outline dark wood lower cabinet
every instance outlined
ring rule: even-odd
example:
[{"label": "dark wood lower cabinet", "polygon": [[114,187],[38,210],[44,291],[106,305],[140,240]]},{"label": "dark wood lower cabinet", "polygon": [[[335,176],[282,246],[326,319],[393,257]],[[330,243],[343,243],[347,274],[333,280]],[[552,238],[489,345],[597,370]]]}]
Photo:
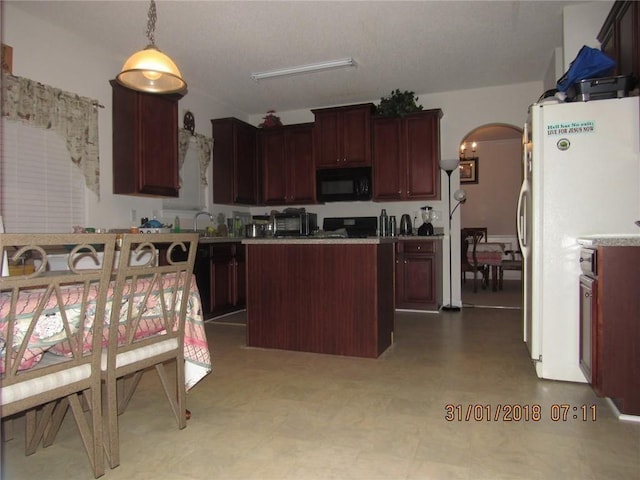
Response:
[{"label": "dark wood lower cabinet", "polygon": [[[597,250],[597,278],[595,282],[581,282],[581,292],[583,296],[581,312],[582,340],[586,340],[584,336],[590,331],[594,338],[582,346],[581,354],[586,355],[585,348],[591,347],[590,372],[583,367],[583,371],[598,395],[611,398],[621,413],[640,416],[640,296],[637,289],[640,284],[640,246],[600,246]],[[591,328],[586,325],[590,320]],[[581,367],[585,360],[581,358]],[[586,297],[587,293],[593,297]]]},{"label": "dark wood lower cabinet", "polygon": [[324,243],[311,240],[296,243],[280,241],[247,243],[247,346],[292,350],[331,354],[376,358],[391,344],[394,325],[393,267],[394,243]]},{"label": "dark wood lower cabinet", "polygon": [[201,298],[203,313],[208,318],[243,309],[245,305],[245,281],[244,246],[239,242],[225,242],[221,243],[200,244],[194,270]]},{"label": "dark wood lower cabinet", "polygon": [[400,309],[433,310],[438,310],[442,303],[442,287],[441,283],[442,273],[442,242],[441,238],[423,239],[417,239],[405,240],[399,240],[397,244],[396,261],[396,307]]}]

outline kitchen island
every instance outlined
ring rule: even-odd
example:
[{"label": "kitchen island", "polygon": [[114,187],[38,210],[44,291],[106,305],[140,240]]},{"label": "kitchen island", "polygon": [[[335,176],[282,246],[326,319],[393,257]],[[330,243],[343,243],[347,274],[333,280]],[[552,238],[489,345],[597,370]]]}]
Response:
[{"label": "kitchen island", "polygon": [[245,239],[247,270],[247,345],[253,347],[271,348],[341,355],[376,358],[392,344],[395,312],[394,285],[394,238],[372,238],[359,239],[300,238],[284,239]]}]

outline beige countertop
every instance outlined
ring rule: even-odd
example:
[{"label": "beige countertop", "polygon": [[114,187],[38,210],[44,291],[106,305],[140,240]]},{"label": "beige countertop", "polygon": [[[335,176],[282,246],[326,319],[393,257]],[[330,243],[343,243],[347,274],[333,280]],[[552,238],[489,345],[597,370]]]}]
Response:
[{"label": "beige countertop", "polygon": [[397,237],[378,237],[356,238],[328,238],[306,237],[289,237],[269,238],[263,237],[265,238],[243,238],[241,243],[250,245],[255,244],[381,244],[394,243],[397,241]]},{"label": "beige countertop", "polygon": [[200,244],[220,243],[239,242],[245,239],[241,237],[210,237],[202,236],[198,239]]},{"label": "beige countertop", "polygon": [[597,234],[595,235],[591,235],[580,237],[576,240],[580,245],[596,247],[599,246],[640,246],[640,234]]}]

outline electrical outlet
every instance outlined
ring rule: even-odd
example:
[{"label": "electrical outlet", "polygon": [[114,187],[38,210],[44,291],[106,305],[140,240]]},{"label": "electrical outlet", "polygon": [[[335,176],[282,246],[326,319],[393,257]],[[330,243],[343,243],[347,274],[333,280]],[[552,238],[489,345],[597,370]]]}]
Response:
[{"label": "electrical outlet", "polygon": [[131,216],[130,218],[131,222],[135,222],[131,224],[133,225],[137,225],[137,223],[134,223],[138,221],[137,213],[136,209],[131,209]]},{"label": "electrical outlet", "polygon": [[156,220],[158,219],[159,215],[159,214],[158,210],[153,210],[153,219]]}]

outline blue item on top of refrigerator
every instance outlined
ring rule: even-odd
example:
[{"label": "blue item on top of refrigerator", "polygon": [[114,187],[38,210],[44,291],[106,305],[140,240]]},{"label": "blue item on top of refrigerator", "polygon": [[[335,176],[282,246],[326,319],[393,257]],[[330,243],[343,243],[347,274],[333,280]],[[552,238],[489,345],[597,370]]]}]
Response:
[{"label": "blue item on top of refrigerator", "polygon": [[601,77],[610,75],[616,65],[615,61],[598,49],[589,47],[584,45],[581,49],[576,57],[571,63],[569,68],[557,82],[557,89],[561,92],[565,92],[575,83],[585,79]]}]

